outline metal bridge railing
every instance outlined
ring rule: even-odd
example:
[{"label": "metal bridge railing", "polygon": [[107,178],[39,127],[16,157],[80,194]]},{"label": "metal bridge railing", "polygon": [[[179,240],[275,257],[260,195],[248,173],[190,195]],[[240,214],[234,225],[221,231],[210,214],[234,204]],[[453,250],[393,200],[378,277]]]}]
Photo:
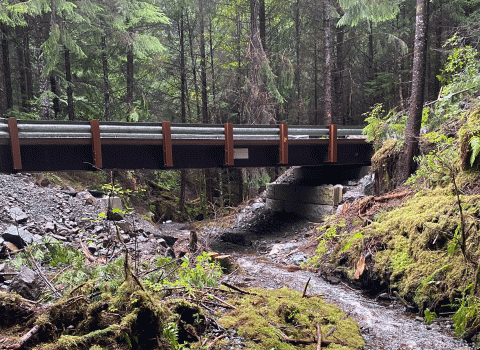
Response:
[{"label": "metal bridge railing", "polygon": [[362,135],[362,127],[356,126],[290,126],[286,124],[274,125],[236,125],[228,123],[221,125],[191,124],[171,124],[170,122],[152,123],[100,122],[96,119],[88,122],[52,121],[36,121],[9,119],[0,118],[0,145],[11,145],[14,170],[22,169],[20,145],[52,145],[75,144],[92,145],[94,164],[97,168],[102,168],[102,157],[101,152],[102,144],[148,143],[162,146],[164,157],[165,167],[173,167],[172,144],[192,144],[205,145],[212,144],[225,146],[225,165],[234,166],[234,145],[251,145],[260,143],[266,145],[279,145],[279,165],[288,164],[288,142],[328,142],[328,162],[337,162],[337,147],[338,139]]},{"label": "metal bridge railing", "polygon": [[[17,120],[18,134],[19,139],[88,139],[92,137],[92,128],[90,122],[48,121],[39,121]],[[133,123],[111,122],[100,122],[99,127],[100,139],[135,139],[162,140],[162,123]],[[171,124],[170,132],[172,139],[225,139],[225,125],[187,124]],[[280,130],[278,125],[237,125],[233,124],[233,140],[269,139],[274,140],[279,138]],[[288,139],[300,139],[329,138],[329,128],[325,126],[302,126],[288,125]],[[337,126],[337,137],[357,136],[362,134],[362,127],[350,126]],[[0,139],[6,140],[10,138],[8,120],[0,117]]]}]

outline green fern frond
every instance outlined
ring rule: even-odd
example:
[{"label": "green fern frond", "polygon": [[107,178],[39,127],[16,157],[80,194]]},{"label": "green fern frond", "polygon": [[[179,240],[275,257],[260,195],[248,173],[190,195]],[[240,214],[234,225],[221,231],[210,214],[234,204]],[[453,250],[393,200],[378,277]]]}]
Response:
[{"label": "green fern frond", "polygon": [[470,159],[470,166],[473,167],[473,165],[477,157],[480,152],[480,136],[473,136],[470,140],[470,145],[472,149],[472,153]]}]

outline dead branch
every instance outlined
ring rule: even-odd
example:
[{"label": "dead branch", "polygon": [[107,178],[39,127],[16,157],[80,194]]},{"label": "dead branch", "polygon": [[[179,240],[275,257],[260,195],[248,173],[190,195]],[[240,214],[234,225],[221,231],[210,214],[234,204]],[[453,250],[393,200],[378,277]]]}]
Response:
[{"label": "dead branch", "polygon": [[55,287],[53,286],[42,272],[40,268],[36,262],[29,249],[26,249],[34,266],[37,271],[37,272],[41,278],[46,284],[56,297],[60,298],[62,296],[61,295]]},{"label": "dead branch", "polygon": [[242,294],[252,295],[256,295],[255,293],[251,293],[243,290],[226,282],[221,282],[222,285],[226,286],[226,287],[236,291]]},{"label": "dead branch", "polygon": [[106,260],[103,258],[95,258],[89,251],[82,241],[80,241],[81,247],[82,252],[87,259],[88,260],[93,263],[98,264],[106,264]]},{"label": "dead branch", "polygon": [[18,349],[22,348],[25,343],[29,340],[37,333],[40,328],[40,325],[36,325],[20,339],[17,344],[14,344],[9,347],[6,348],[10,349]]},{"label": "dead branch", "polygon": [[[325,338],[327,338],[332,335],[337,328],[337,325],[335,325],[325,334]],[[349,314],[347,311],[339,320],[338,322],[345,319],[349,316]]]},{"label": "dead branch", "polygon": [[321,344],[322,342],[322,338],[321,329],[319,323],[316,324],[316,329],[317,343],[316,350],[321,350],[322,346]]},{"label": "dead branch", "polygon": [[306,296],[307,289],[310,281],[311,279],[311,277],[309,277],[309,278],[305,285],[303,292],[302,298],[305,298]]},{"label": "dead branch", "polygon": [[206,350],[211,350],[215,347],[216,343],[222,339],[227,335],[224,334],[222,335],[221,335],[216,338],[207,346]]}]

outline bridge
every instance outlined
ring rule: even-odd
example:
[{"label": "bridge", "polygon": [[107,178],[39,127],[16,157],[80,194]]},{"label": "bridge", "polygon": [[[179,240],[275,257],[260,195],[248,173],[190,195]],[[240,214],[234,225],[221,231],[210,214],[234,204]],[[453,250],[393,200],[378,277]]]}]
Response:
[{"label": "bridge", "polygon": [[272,125],[236,125],[228,123],[221,125],[195,124],[149,123],[101,122],[95,119],[88,122],[74,121],[39,121],[8,119],[0,118],[0,172],[25,172],[112,169],[166,169],[293,166],[333,166],[340,171],[328,172],[334,179],[346,169],[356,169],[365,165],[369,165],[373,150],[372,145],[360,137],[362,128],[353,126],[290,126],[286,124]]}]

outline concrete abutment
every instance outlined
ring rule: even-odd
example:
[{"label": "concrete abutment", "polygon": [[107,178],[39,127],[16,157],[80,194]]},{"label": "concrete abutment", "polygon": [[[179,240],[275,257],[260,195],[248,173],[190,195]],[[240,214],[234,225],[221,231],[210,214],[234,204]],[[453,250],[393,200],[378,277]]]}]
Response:
[{"label": "concrete abutment", "polygon": [[292,172],[293,178],[291,176],[287,183],[272,183],[267,185],[266,196],[266,204],[269,209],[279,212],[294,213],[316,222],[322,221],[324,217],[333,213],[335,208],[343,199],[343,186],[346,182],[359,179],[369,173],[369,167],[363,166],[351,166],[327,165],[319,167],[302,167],[294,168]]}]

